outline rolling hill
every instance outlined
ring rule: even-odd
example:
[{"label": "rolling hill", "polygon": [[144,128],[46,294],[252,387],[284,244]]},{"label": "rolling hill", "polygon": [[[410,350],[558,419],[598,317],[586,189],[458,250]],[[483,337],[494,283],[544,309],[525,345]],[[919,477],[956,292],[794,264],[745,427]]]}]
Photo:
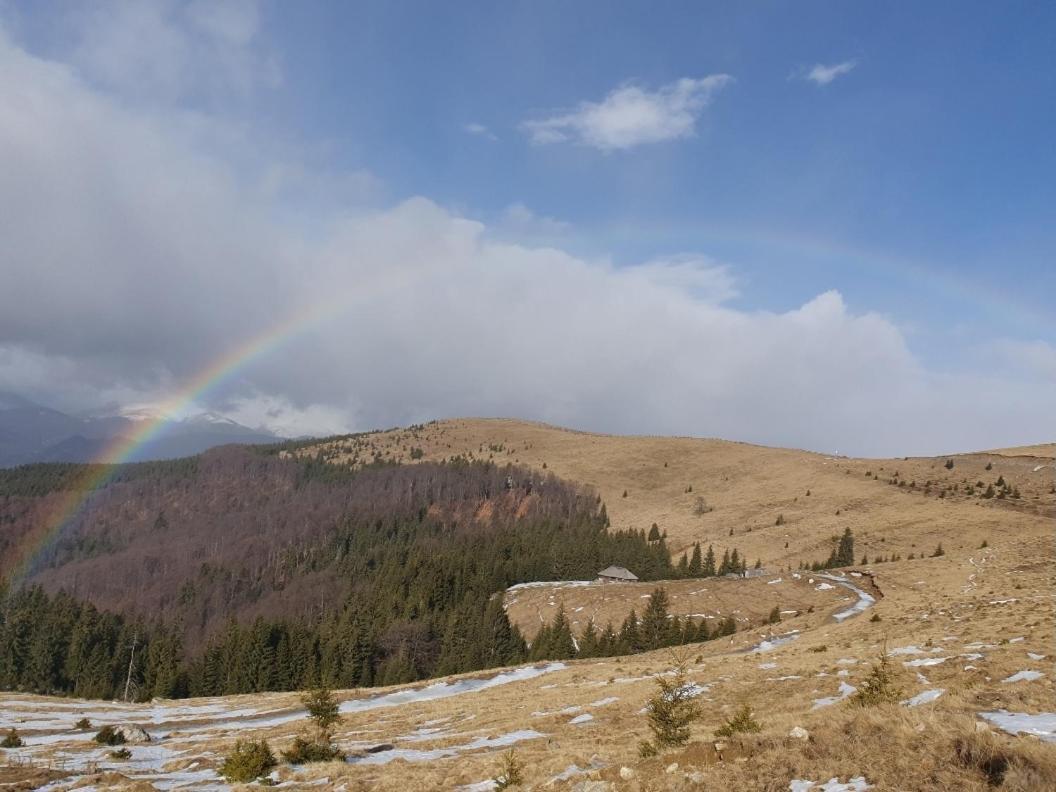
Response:
[{"label": "rolling hill", "polygon": [[[291,788],[319,787],[351,790],[490,789],[503,751],[512,746],[525,768],[525,788],[588,791],[685,789],[1049,790],[1056,781],[1056,696],[1053,689],[1056,484],[1053,445],[929,458],[866,460],[702,439],[604,436],[509,420],[454,420],[289,446],[273,457],[252,464],[226,450],[207,464],[227,470],[192,510],[222,516],[202,527],[202,536],[226,532],[230,505],[270,499],[289,505],[282,524],[231,523],[230,562],[290,532],[307,537],[329,512],[319,508],[361,474],[414,477],[491,462],[502,466],[493,487],[552,478],[573,500],[584,497],[610,521],[609,531],[647,532],[655,522],[674,561],[695,544],[740,550],[760,567],[758,576],[600,584],[587,582],[615,545],[553,577],[526,567],[509,575],[519,583],[500,594],[506,615],[529,638],[562,609],[580,636],[584,618],[617,623],[664,586],[674,615],[734,616],[738,632],[686,647],[622,656],[543,661],[395,686],[339,691],[343,716],[335,737],[349,761],[280,768],[275,779]],[[0,776],[7,783],[110,787],[149,783],[205,788],[215,785],[222,756],[240,736],[266,737],[277,750],[306,727],[295,693],[257,693],[126,705],[0,693],[0,716],[28,738]],[[679,658],[685,662],[701,714],[687,746],[642,759],[637,745],[650,734],[644,706]],[[112,761],[73,726],[86,713],[93,722],[139,722],[160,739],[153,745],[133,746],[131,761]],[[886,649],[897,696],[873,707],[853,704]],[[828,572],[803,568],[830,555],[834,539],[849,527],[855,539],[855,565]],[[178,513],[174,491],[196,501],[198,485],[165,485],[148,476],[138,496]],[[449,502],[461,523],[492,517],[491,496],[474,489]],[[746,704],[761,730],[718,739],[714,732]],[[337,483],[300,495],[296,470],[331,471]],[[257,464],[274,479],[252,495],[238,470]],[[576,543],[550,534],[551,562],[576,555]],[[536,532],[512,502],[503,509],[510,531]],[[127,547],[157,516],[145,508],[135,519]],[[37,572],[50,588],[61,585],[63,564]],[[654,569],[645,555],[625,565]],[[305,577],[306,591],[331,578]],[[766,624],[775,606],[781,621]]]}]

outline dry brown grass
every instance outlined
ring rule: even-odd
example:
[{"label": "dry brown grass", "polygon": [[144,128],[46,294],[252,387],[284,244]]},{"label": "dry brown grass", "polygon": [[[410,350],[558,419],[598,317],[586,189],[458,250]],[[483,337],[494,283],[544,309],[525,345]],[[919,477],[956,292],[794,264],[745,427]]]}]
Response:
[{"label": "dry brown grass", "polygon": [[[573,662],[563,671],[471,694],[346,715],[334,738],[347,751],[389,741],[402,748],[437,749],[530,728],[546,736],[516,744],[530,788],[567,789],[591,773],[548,787],[549,781],[573,763],[584,768],[595,758],[608,766],[592,775],[613,782],[615,790],[704,789],[786,790],[793,777],[817,781],[863,775],[876,790],[983,790],[1000,778],[1000,790],[1056,789],[1056,747],[1031,737],[976,730],[979,712],[1003,708],[1017,712],[1056,712],[1052,594],[1056,579],[1050,470],[1031,473],[1052,446],[956,456],[950,471],[944,459],[850,460],[708,440],[602,437],[512,421],[450,421],[425,428],[416,439],[407,432],[384,433],[370,438],[385,454],[421,446],[427,459],[467,452],[530,464],[594,486],[601,491],[616,526],[647,529],[656,520],[677,546],[694,540],[738,547],[775,570],[784,565],[828,555],[828,537],[850,525],[858,538],[857,554],[900,553],[904,561],[869,565],[883,594],[872,612],[838,625],[830,618],[831,600],[777,629],[801,629],[799,639],[763,655],[743,651],[767,634],[761,627],[693,647],[690,679],[708,688],[701,698],[704,714],[686,750],[640,762],[637,743],[650,734],[642,708],[655,688],[651,675],[670,670],[667,652]],[[357,790],[451,789],[495,776],[503,748],[484,748],[418,764],[397,760],[382,766],[332,763],[279,771],[282,780],[330,779],[328,786]],[[773,596],[764,580],[680,582],[670,590],[686,598],[684,612],[735,609],[765,615],[772,596],[823,599],[843,594],[801,583]],[[815,700],[835,696],[840,682],[859,686],[885,640],[890,651],[914,645],[922,654],[893,654],[898,681],[907,698],[932,688],[946,691],[937,701],[910,709],[898,704],[861,708],[843,702],[813,710]],[[204,732],[179,743],[181,766],[214,766],[238,736],[266,736],[277,752],[304,726],[296,721],[266,729]],[[567,610],[596,608],[601,619],[641,606],[652,585],[559,590]],[[993,480],[999,474],[1021,488],[1022,502],[983,502],[960,495],[941,499],[918,486],[925,481]],[[751,706],[764,731],[715,748],[714,730],[744,702]],[[526,625],[550,607],[545,589],[519,592],[510,615]],[[230,698],[230,706],[283,711],[298,706],[295,693]],[[70,740],[40,753],[40,759],[92,749]],[[446,731],[419,742],[406,739],[437,718]],[[715,509],[701,518],[692,514],[692,498],[705,496]],[[1025,668],[1044,673],[1038,680],[1010,683],[1002,681]],[[898,471],[907,488],[865,477],[866,470],[884,477]],[[947,555],[906,561],[909,552],[928,554],[940,540]],[[809,743],[787,738],[795,724],[811,731]],[[903,663],[940,656],[946,660],[931,666],[907,667]],[[61,705],[61,700],[20,697],[31,710],[35,701]],[[637,773],[631,782],[617,777],[623,764]],[[341,699],[379,694],[373,690],[343,692]],[[577,714],[593,715],[588,723],[571,723]],[[699,587],[712,590],[693,599],[687,596]],[[503,444],[503,452],[487,451],[487,444]],[[779,512],[788,522],[773,525]]]},{"label": "dry brown grass", "polygon": [[[668,533],[672,554],[679,555],[695,542],[740,548],[753,563],[757,558],[773,569],[827,557],[832,538],[850,526],[856,537],[856,556],[927,554],[941,541],[946,550],[972,550],[998,531],[1036,530],[1056,513],[1056,496],[1048,492],[1054,476],[1051,467],[1034,473],[1033,467],[1052,462],[1054,445],[945,457],[887,460],[836,458],[800,450],[777,449],[712,439],[598,435],[510,419],[458,419],[435,422],[419,430],[393,430],[364,436],[355,448],[348,443],[321,444],[301,452],[312,455],[321,450],[336,461],[369,458],[373,453],[410,463],[411,448],[421,448],[424,460],[439,460],[461,455],[471,458],[523,464],[595,487],[605,503],[614,529],[647,530],[655,522]],[[943,487],[996,480],[1000,474],[1020,489],[1020,500],[985,500],[959,492],[937,497]],[[693,506],[701,496],[712,510],[698,517]],[[897,474],[906,487],[886,483]],[[954,468],[946,469],[945,460],[954,459]]]},{"label": "dry brown grass", "polygon": [[[805,575],[798,579],[786,574],[741,580],[719,578],[633,583],[602,584],[579,587],[545,587],[520,589],[507,593],[504,600],[509,618],[529,639],[534,636],[542,624],[550,622],[563,606],[575,633],[581,632],[592,617],[600,630],[609,622],[617,630],[632,608],[640,617],[651,593],[659,586],[666,589],[670,603],[669,612],[674,615],[709,619],[713,627],[721,618],[732,615],[738,621],[738,629],[764,622],[774,606],[783,611],[782,622],[796,620],[794,626],[801,626],[796,616],[806,616],[811,609],[820,616],[846,606],[853,599],[845,589],[834,587],[817,590],[820,581]],[[788,628],[778,624],[773,629],[782,630]],[[779,583],[767,582],[780,579]]]}]

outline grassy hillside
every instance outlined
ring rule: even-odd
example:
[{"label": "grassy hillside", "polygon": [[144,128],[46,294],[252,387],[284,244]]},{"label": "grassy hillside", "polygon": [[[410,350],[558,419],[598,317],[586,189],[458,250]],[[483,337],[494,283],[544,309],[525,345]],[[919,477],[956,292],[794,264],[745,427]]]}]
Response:
[{"label": "grassy hillside", "polygon": [[[687,746],[640,759],[637,744],[651,735],[643,709],[676,659],[670,649],[623,657],[582,659],[451,677],[444,684],[341,691],[343,718],[335,737],[350,761],[279,769],[279,780],[350,790],[481,789],[499,771],[501,752],[512,745],[525,767],[526,788],[602,792],[680,789],[787,790],[861,777],[872,790],[1049,790],[1056,787],[1056,708],[1052,588],[1056,575],[1052,446],[925,459],[855,460],[709,440],[602,437],[518,421],[450,421],[307,446],[290,452],[355,468],[380,458],[425,464],[455,457],[511,462],[600,492],[614,528],[666,530],[676,557],[693,542],[740,547],[768,571],[762,578],[670,582],[673,613],[738,613],[755,626],[689,648],[685,658],[701,710]],[[170,782],[197,772],[203,785],[237,737],[265,736],[276,750],[287,746],[306,723],[294,694],[259,694],[185,702],[189,710],[100,706],[97,715],[140,722],[157,731],[184,730],[153,747],[172,751],[153,773]],[[0,708],[41,739],[12,755],[37,762],[36,778],[66,777],[66,785],[118,786],[149,771],[105,762],[100,772],[78,762],[94,750],[68,724],[85,713],[84,703],[0,695]],[[562,606],[570,618],[617,619],[646,602],[654,583],[595,586],[526,586],[505,593],[506,613],[528,633]],[[842,581],[872,595],[871,603],[837,582],[797,568],[827,555],[834,535],[850,526],[867,561],[844,571]],[[886,646],[898,695],[874,707],[853,705]],[[744,704],[753,710],[760,732],[719,739],[714,732]],[[779,624],[758,627],[759,617],[775,605],[785,611]],[[8,766],[0,780],[24,778],[31,770]],[[693,513],[699,495],[711,511]],[[789,735],[794,726],[807,730],[806,740]],[[843,616],[858,601],[865,609]]]},{"label": "grassy hillside", "polygon": [[[1056,445],[946,457],[887,460],[837,458],[798,450],[776,449],[711,439],[609,436],[573,431],[536,423],[502,419],[458,419],[313,445],[300,452],[339,462],[361,463],[377,458],[405,461],[434,461],[458,456],[523,464],[596,489],[606,505],[613,529],[648,529],[655,522],[668,536],[668,544],[676,557],[695,543],[740,547],[750,560],[760,559],[772,570],[827,556],[833,538],[849,526],[855,534],[858,556],[929,554],[938,542],[951,549],[968,550],[996,532],[1029,530],[1056,514],[1053,461]],[[1001,478],[1017,489],[1020,498],[984,498],[987,486]],[[982,483],[972,495],[964,488]]]}]

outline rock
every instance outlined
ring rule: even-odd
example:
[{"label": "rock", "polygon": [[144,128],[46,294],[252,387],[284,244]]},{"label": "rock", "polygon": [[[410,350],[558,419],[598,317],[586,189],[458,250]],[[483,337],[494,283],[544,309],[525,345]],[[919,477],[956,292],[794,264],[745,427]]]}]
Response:
[{"label": "rock", "polygon": [[987,733],[992,732],[988,724],[982,721],[976,721],[975,725],[975,729],[976,733]]},{"label": "rock", "polygon": [[619,771],[620,778],[624,780],[632,780],[635,776],[635,771],[631,768],[626,766],[622,766]]},{"label": "rock", "polygon": [[676,762],[667,766],[665,772],[669,774],[672,774],[677,772],[679,768],[679,764]]},{"label": "rock", "polygon": [[364,750],[368,754],[375,754],[380,752],[393,750],[396,747],[392,744],[386,744],[380,744],[368,747]]},{"label": "rock", "polygon": [[713,747],[717,752],[721,752],[726,749],[727,745],[725,742],[720,741],[716,741]]},{"label": "rock", "polygon": [[138,726],[129,724],[114,726],[114,732],[122,736],[126,744],[141,744],[151,742],[151,737],[145,730]]},{"label": "rock", "polygon": [[797,725],[791,729],[788,735],[790,738],[807,741],[810,736],[808,731],[802,727]]}]

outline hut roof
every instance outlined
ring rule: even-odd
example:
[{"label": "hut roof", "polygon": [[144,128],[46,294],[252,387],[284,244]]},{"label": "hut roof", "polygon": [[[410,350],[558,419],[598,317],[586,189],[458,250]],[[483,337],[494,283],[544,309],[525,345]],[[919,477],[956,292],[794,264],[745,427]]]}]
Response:
[{"label": "hut roof", "polygon": [[610,566],[598,573],[599,577],[611,578],[616,579],[632,581],[637,581],[638,577],[625,568],[617,566]]}]

